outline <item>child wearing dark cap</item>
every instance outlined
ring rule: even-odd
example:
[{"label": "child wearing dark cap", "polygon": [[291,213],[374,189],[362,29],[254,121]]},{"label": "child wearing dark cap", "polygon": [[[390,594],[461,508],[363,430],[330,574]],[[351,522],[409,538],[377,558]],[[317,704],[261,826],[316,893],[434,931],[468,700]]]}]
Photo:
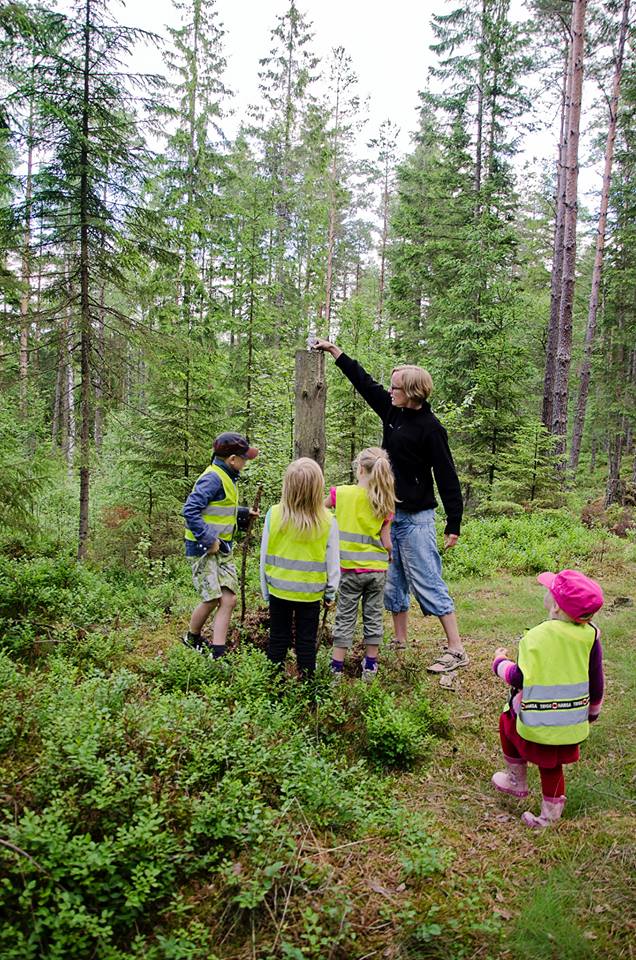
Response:
[{"label": "child wearing dark cap", "polygon": [[550,618],[528,631],[521,639],[517,664],[510,659],[505,648],[497,648],[492,670],[511,687],[509,703],[500,717],[500,736],[506,769],[493,774],[492,783],[497,790],[521,798],[528,796],[527,763],[535,763],[539,768],[542,790],[542,804],[539,816],[527,810],[520,819],[529,827],[542,828],[558,820],[563,812],[566,798],[562,765],[579,760],[579,744],[589,736],[589,724],[599,717],[603,696],[604,684],[600,632],[590,619],[603,606],[604,598],[600,585],[578,571],[566,569],[556,574],[545,572],[536,578],[546,589],[544,604]]},{"label": "child wearing dark cap", "polygon": [[[237,570],[232,560],[232,545],[235,529],[245,527],[252,511],[238,505],[237,483],[240,473],[249,461],[255,458],[259,451],[249,445],[248,439],[237,433],[227,432],[219,435],[214,441],[211,465],[198,477],[182,511],[185,521],[185,549],[192,566],[193,582],[202,600],[192,613],[187,634],[181,639],[185,645],[200,652],[209,652],[215,660],[225,654],[227,634],[238,588]],[[202,637],[201,630],[214,610],[213,635],[211,644]]]}]

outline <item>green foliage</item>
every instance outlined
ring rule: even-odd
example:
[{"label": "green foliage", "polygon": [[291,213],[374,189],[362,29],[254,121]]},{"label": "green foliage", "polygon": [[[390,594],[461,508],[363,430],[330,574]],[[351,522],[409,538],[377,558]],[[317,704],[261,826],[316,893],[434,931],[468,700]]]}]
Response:
[{"label": "green foliage", "polygon": [[51,457],[37,436],[40,431],[37,414],[33,412],[29,420],[16,418],[15,411],[18,399],[15,393],[6,391],[0,397],[0,474],[3,479],[3,493],[0,503],[0,544],[6,548],[23,551],[25,542],[34,536],[38,528],[37,518],[39,501],[52,472]]},{"label": "green foliage", "polygon": [[557,956],[566,960],[583,960],[594,955],[593,949],[581,930],[582,919],[577,908],[580,904],[580,893],[570,871],[565,868],[553,871],[537,888],[515,923],[510,936],[515,951],[522,960],[539,960],[547,956]]},{"label": "green foliage", "polygon": [[485,576],[500,570],[507,570],[514,573],[531,573],[583,565],[594,555],[598,545],[598,535],[587,529],[566,509],[491,518],[472,518],[463,526],[460,544],[454,551],[449,551],[444,555],[447,568],[453,577],[480,575]]},{"label": "green foliage", "polygon": [[0,650],[0,695],[3,707],[3,721],[0,727],[0,755],[11,750],[17,740],[28,725],[30,719],[27,715],[26,708],[30,691],[33,686],[20,668],[16,666],[4,651]]},{"label": "green foliage", "polygon": [[424,881],[436,873],[442,872],[448,863],[448,857],[441,852],[439,846],[437,838],[432,830],[429,822],[420,814],[404,810],[397,811],[395,829],[399,836],[402,848],[400,859],[404,875],[412,881]]},{"label": "green foliage", "polygon": [[[350,839],[375,831],[399,840],[406,879],[417,883],[440,866],[427,828],[389,800],[385,784],[362,760],[348,761],[347,752],[314,729],[315,690],[278,678],[262,652],[246,647],[232,656],[229,671],[219,672],[211,662],[175,643],[166,657],[153,660],[138,673],[126,667],[109,668],[102,652],[68,656],[62,643],[32,681],[22,668],[0,655],[0,676],[7,717],[1,745],[18,767],[35,752],[37,759],[21,782],[19,810],[10,805],[2,810],[0,832],[11,847],[0,847],[5,880],[0,886],[0,906],[6,918],[0,948],[7,957],[72,956],[85,960],[96,954],[116,960],[139,956],[199,958],[209,945],[202,928],[181,921],[184,891],[205,879],[216,891],[209,909],[222,924],[227,903],[263,922],[262,907],[284,894],[299,922],[284,937],[286,954],[319,959],[328,941],[348,950],[354,935],[348,924],[349,901],[331,894],[323,866],[308,853],[299,857],[299,837],[307,837],[307,828]],[[410,760],[416,745],[419,755],[423,740],[392,729],[391,759]],[[418,699],[409,722],[422,731],[440,725],[438,713]],[[306,903],[307,886],[321,892],[320,911]],[[370,716],[381,698],[362,688]],[[400,713],[389,697],[385,702],[400,726]],[[159,914],[174,918],[171,923],[156,922]],[[99,638],[83,638],[86,647]]]},{"label": "green foliage", "polygon": [[86,628],[98,624],[135,623],[142,619],[148,622],[159,622],[175,601],[175,585],[184,574],[184,565],[150,561],[145,571],[101,573],[87,565],[80,565],[66,557],[14,560],[0,556],[0,621],[3,631],[1,642],[4,647],[19,654],[31,652],[36,639],[43,637],[46,642],[67,642],[74,638],[81,639]]},{"label": "green foliage", "polygon": [[419,714],[417,709],[400,707],[391,695],[379,687],[373,686],[368,696],[366,708],[364,715],[369,756],[380,765],[408,769],[424,756],[431,743],[426,731],[426,718]]}]

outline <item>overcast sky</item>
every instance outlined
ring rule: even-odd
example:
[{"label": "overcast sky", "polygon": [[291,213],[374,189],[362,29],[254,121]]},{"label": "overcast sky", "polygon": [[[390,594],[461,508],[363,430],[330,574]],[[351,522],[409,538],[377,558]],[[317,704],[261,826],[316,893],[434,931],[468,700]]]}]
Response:
[{"label": "overcast sky", "polygon": [[[369,96],[369,120],[363,134],[363,143],[374,136],[383,120],[390,119],[400,128],[399,148],[403,154],[409,150],[410,136],[417,126],[418,91],[426,86],[428,69],[433,60],[429,47],[434,39],[430,24],[431,14],[451,10],[453,5],[440,0],[298,0],[298,7],[313,26],[313,50],[325,60],[334,46],[343,46],[351,58],[359,80],[359,93],[362,98]],[[216,0],[217,18],[225,30],[224,50],[227,61],[226,85],[236,93],[231,104],[236,116],[224,123],[225,133],[232,136],[249,103],[257,102],[259,60],[270,52],[270,33],[278,16],[289,7],[287,0]],[[126,0],[125,9],[121,10],[121,21],[165,34],[165,24],[178,25],[178,16],[170,0]],[[528,139],[520,164],[527,160],[535,165],[542,160],[553,165],[556,151],[556,123],[552,130],[539,132]],[[584,194],[600,189],[598,171],[582,169],[580,185]],[[140,53],[140,70],[162,70],[161,59],[150,60],[150,52]],[[523,17],[522,0],[512,0],[517,17]]]},{"label": "overcast sky", "polygon": [[[370,98],[369,137],[373,136],[384,119],[390,118],[402,131],[400,147],[405,151],[409,146],[408,134],[417,125],[418,90],[424,88],[430,56],[428,48],[433,39],[429,24],[431,12],[441,8],[440,2],[401,0],[300,0],[298,7],[313,25],[313,50],[324,60],[334,46],[343,46],[351,58],[359,80],[359,95]],[[235,92],[234,109],[239,113],[258,98],[257,77],[260,59],[268,54],[271,46],[270,33],[278,16],[288,8],[287,0],[216,0],[219,21],[225,28],[225,54],[228,61],[226,83]],[[178,19],[170,0],[128,0],[122,18],[125,22],[163,33],[165,24],[177,25]]]}]

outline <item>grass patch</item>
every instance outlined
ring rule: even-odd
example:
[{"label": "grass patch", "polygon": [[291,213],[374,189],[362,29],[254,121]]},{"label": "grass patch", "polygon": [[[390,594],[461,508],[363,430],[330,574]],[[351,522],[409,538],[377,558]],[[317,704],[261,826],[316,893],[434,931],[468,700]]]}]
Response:
[{"label": "grass patch", "polygon": [[580,887],[573,879],[569,868],[559,868],[551,872],[532,892],[530,902],[523,908],[510,933],[510,943],[516,956],[523,960],[545,960],[550,957],[559,960],[584,960],[594,955],[590,942],[581,928],[585,921],[581,908],[583,899]]}]

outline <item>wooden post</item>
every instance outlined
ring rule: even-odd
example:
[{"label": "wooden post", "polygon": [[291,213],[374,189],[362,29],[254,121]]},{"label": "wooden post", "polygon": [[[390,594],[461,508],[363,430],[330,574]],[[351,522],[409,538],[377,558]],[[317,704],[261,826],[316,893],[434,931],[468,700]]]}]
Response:
[{"label": "wooden post", "polygon": [[326,450],[325,428],[326,392],[324,353],[316,351],[298,350],[295,356],[295,406],[294,445],[295,457],[308,457],[315,460],[323,470]]}]

